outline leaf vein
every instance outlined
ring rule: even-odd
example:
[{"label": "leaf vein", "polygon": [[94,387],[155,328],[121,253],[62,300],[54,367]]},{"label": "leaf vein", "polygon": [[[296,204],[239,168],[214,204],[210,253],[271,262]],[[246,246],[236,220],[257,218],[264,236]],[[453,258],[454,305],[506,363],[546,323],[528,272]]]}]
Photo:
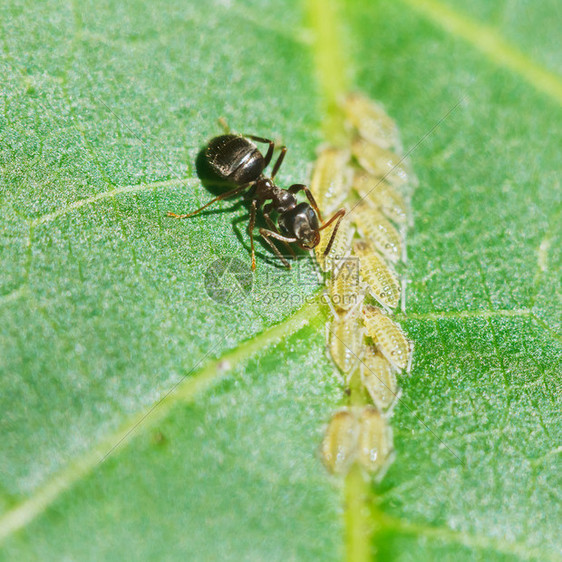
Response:
[{"label": "leaf vein", "polygon": [[515,72],[536,89],[546,94],[562,105],[562,79],[557,75],[526,55],[507,41],[494,29],[455,11],[436,0],[401,0],[406,4],[439,25],[451,34],[462,38],[471,44],[487,56],[492,61]]},{"label": "leaf vein", "polygon": [[121,428],[101,441],[50,479],[31,496],[15,506],[0,517],[0,543],[30,523],[45,511],[63,493],[103,463],[109,455],[128,444],[137,433],[139,426],[144,430],[154,423],[164,418],[178,402],[186,403],[191,401],[201,392],[210,388],[230,372],[235,365],[243,362],[260,351],[272,346],[318,318],[321,313],[317,302],[311,302],[282,322],[264,331],[218,358],[210,361],[199,370],[191,374],[187,373],[181,382],[159,400],[127,421]]},{"label": "leaf vein", "polygon": [[525,559],[533,559],[553,561],[561,561],[562,557],[553,552],[530,546],[520,542],[512,542],[505,540],[473,535],[465,532],[452,530],[446,527],[434,527],[423,524],[414,523],[379,512],[376,516],[378,524],[385,529],[398,531],[406,534],[433,539],[455,544],[460,544],[470,548],[476,548],[482,550],[493,550],[500,553],[515,555]]},{"label": "leaf vein", "polygon": [[472,310],[450,311],[437,311],[426,313],[417,313],[397,314],[396,318],[400,320],[426,320],[438,322],[439,320],[450,319],[478,318],[483,319],[498,317],[532,317],[533,315],[531,311],[527,309],[493,309],[489,310]]},{"label": "leaf vein", "polygon": [[133,193],[157,189],[163,187],[167,187],[177,185],[186,185],[190,186],[195,184],[189,177],[182,179],[174,179],[144,184],[140,184],[124,186],[100,193],[90,197],[79,200],[59,209],[36,218],[31,221],[32,226],[38,226],[50,222],[75,210],[87,205],[106,199],[112,198],[118,195],[126,193]]}]

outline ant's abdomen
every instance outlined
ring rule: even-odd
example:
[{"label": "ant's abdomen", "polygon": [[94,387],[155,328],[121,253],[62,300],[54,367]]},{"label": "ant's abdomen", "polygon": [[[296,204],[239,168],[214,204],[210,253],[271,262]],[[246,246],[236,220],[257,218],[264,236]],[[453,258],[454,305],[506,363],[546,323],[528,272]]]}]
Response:
[{"label": "ant's abdomen", "polygon": [[256,180],[262,173],[265,166],[265,162],[263,156],[254,144],[243,136],[228,134],[213,138],[209,143],[205,153],[207,161],[212,170],[219,178],[236,185],[242,185]]}]

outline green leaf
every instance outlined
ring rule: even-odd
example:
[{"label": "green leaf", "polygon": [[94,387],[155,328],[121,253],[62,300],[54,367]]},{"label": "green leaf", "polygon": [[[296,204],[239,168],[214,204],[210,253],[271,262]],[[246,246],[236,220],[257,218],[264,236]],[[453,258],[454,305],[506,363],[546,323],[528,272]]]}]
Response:
[{"label": "green leaf", "polygon": [[382,102],[398,123],[420,184],[413,201],[415,225],[409,234],[408,303],[400,320],[416,344],[413,375],[400,381],[404,392],[392,419],[397,457],[382,483],[368,487],[373,555],[382,560],[561,560],[560,295],[560,150],[562,85],[556,2],[440,3],[430,0],[341,3],[337,30],[328,9],[311,4],[246,2],[58,4],[10,3],[0,8],[2,34],[0,124],[1,207],[0,340],[0,510],[1,557],[7,559],[359,560],[345,539],[355,520],[344,513],[344,497],[359,493],[326,476],[317,452],[326,420],[343,401],[342,385],[325,353],[324,312],[314,303],[319,287],[308,262],[289,272],[277,269],[267,248],[258,245],[258,266],[251,295],[241,302],[216,303],[205,294],[205,271],[218,257],[236,257],[249,265],[244,207],[225,202],[218,212],[184,221],[167,220],[165,211],[189,211],[212,197],[196,177],[195,160],[206,139],[220,132],[215,119],[223,116],[234,130],[277,138],[290,148],[278,179],[284,184],[306,181],[318,146],[330,132],[334,96],[349,83]]}]

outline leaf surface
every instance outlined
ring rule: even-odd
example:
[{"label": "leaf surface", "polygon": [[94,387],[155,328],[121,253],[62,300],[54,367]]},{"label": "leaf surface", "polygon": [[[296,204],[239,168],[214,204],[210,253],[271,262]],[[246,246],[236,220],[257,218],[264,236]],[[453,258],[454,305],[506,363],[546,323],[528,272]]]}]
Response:
[{"label": "leaf surface", "polygon": [[[307,261],[288,272],[277,269],[266,247],[258,246],[258,266],[251,295],[241,302],[216,303],[205,294],[205,271],[218,257],[234,257],[249,265],[245,207],[226,202],[215,212],[186,221],[166,220],[165,211],[187,212],[212,197],[196,177],[195,158],[222,115],[234,130],[272,137],[290,147],[279,177],[283,184],[306,181],[322,134],[324,92],[317,83],[313,27],[302,4],[238,2],[63,5],[20,3],[3,7],[0,22],[3,39],[0,121],[1,210],[0,339],[1,394],[0,533],[4,559],[55,559],[338,560],[344,556],[342,486],[327,477],[316,454],[325,422],[342,401],[341,384],[325,354],[324,315],[313,302],[319,286]],[[409,234],[408,302],[401,321],[416,344],[413,376],[401,379],[403,394],[392,421],[398,457],[381,484],[370,489],[376,532],[371,550],[382,560],[560,560],[561,487],[560,364],[560,186],[559,141],[561,131],[559,60],[549,3],[500,2],[492,14],[484,1],[473,4],[465,16],[460,5],[410,0],[403,3],[356,1],[340,11],[346,62],[355,86],[382,101],[399,126],[420,184],[413,201],[415,225]],[[554,88],[539,88],[517,56],[511,66],[442,22],[451,9],[467,30],[480,26],[509,44]]]}]

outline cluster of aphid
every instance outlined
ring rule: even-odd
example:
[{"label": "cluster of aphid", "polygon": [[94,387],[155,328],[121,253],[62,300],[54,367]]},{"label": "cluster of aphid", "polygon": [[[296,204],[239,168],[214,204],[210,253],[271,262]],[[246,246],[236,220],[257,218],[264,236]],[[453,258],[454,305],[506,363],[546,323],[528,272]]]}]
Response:
[{"label": "cluster of aphid", "polygon": [[[348,97],[343,104],[349,141],[346,148],[326,148],[320,154],[309,191],[307,185],[295,184],[287,189],[276,186],[274,179],[288,150],[283,146],[269,177],[263,173],[272,160],[275,146],[271,139],[228,133],[211,139],[204,152],[205,161],[214,179],[232,188],[192,212],[185,214],[167,213],[171,217],[180,219],[191,218],[218,201],[243,194],[250,206],[249,231],[251,247],[251,268],[255,269],[254,231],[257,212],[260,208],[268,228],[259,227],[259,233],[285,267],[291,267],[287,257],[296,257],[292,244],[315,253],[321,268],[332,273],[328,283],[329,303],[335,317],[329,327],[329,347],[332,358],[349,382],[359,379],[374,405],[351,407],[337,412],[329,424],[322,449],[325,464],[333,473],[345,473],[358,461],[366,470],[381,475],[392,455],[392,436],[388,421],[399,391],[395,374],[409,369],[413,347],[400,327],[388,316],[398,304],[402,293],[399,279],[391,264],[405,260],[404,238],[408,220],[408,189],[414,186],[415,178],[404,164],[396,126],[380,107],[362,96],[355,94]],[[269,145],[265,157],[252,141]],[[299,203],[295,195],[302,191],[309,201]],[[290,255],[284,257],[277,245],[282,244]],[[324,220],[320,208],[327,215]]]},{"label": "cluster of aphid", "polygon": [[321,450],[325,464],[331,473],[344,474],[357,462],[367,471],[382,477],[392,458],[393,448],[389,419],[400,392],[395,374],[410,370],[412,345],[401,328],[390,316],[404,294],[402,284],[393,266],[405,261],[405,237],[409,216],[409,199],[416,180],[399,155],[401,148],[396,126],[380,106],[360,95],[352,94],[342,104],[349,136],[349,146],[341,148],[328,147],[322,150],[317,161],[310,188],[320,209],[329,214],[342,206],[346,211],[343,221],[321,233],[321,240],[315,249],[318,263],[322,270],[331,274],[327,282],[327,300],[334,317],[328,325],[328,345],[331,357],[350,385],[360,383],[372,404],[360,406],[354,405],[336,412],[329,423]]}]

